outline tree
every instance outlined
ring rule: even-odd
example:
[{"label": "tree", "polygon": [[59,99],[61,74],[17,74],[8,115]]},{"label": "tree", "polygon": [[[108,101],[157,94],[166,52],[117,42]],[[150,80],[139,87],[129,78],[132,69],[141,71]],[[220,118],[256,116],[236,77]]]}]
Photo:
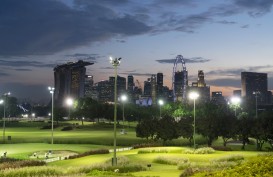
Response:
[{"label": "tree", "polygon": [[223,142],[223,146],[226,146],[228,140],[235,137],[237,132],[236,131],[237,118],[234,116],[233,112],[231,112],[228,110],[225,111],[223,108],[222,111],[223,114],[219,117],[221,124],[219,128],[219,136],[222,136]]},{"label": "tree", "polygon": [[213,141],[213,140],[217,139],[220,134],[219,132],[220,125],[221,127],[220,117],[222,113],[220,109],[218,109],[218,106],[212,103],[205,103],[201,108],[200,104],[198,108],[196,119],[196,122],[197,132],[207,138],[207,142],[208,146],[211,146]]},{"label": "tree", "polygon": [[156,135],[158,139],[162,139],[164,143],[168,140],[170,140],[178,138],[179,136],[177,129],[177,124],[173,117],[169,116],[164,116],[163,118],[158,121],[157,135]]},{"label": "tree", "polygon": [[245,144],[249,141],[248,138],[249,138],[251,134],[251,130],[253,125],[253,122],[249,115],[245,112],[241,113],[238,117],[237,132],[239,136],[242,141],[243,145],[242,146],[242,150],[246,149],[245,148]]},{"label": "tree", "polygon": [[157,131],[158,125],[158,120],[155,118],[151,118],[153,119],[144,119],[139,122],[136,127],[136,136],[142,138],[146,138],[148,140],[150,137],[153,141],[154,139]]},{"label": "tree", "polygon": [[193,132],[193,126],[192,128],[193,122],[193,118],[189,116],[185,117],[183,117],[179,118],[179,121],[177,123],[177,132],[179,136],[180,137],[181,137],[185,138],[189,140],[190,144],[192,144]]}]

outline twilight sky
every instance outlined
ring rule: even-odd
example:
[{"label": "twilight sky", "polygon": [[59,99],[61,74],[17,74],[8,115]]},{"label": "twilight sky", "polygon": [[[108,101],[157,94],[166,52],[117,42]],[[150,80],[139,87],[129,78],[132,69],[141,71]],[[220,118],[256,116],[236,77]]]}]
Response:
[{"label": "twilight sky", "polygon": [[114,72],[109,60],[109,56],[122,57],[122,62],[118,69],[119,75],[126,77],[131,74],[143,84],[144,80],[158,72],[164,72],[164,85],[171,87],[173,61],[177,55],[183,55],[186,60],[190,83],[197,80],[198,70],[204,70],[206,83],[211,86],[211,91],[223,91],[225,96],[229,96],[234,89],[240,89],[240,73],[243,71],[268,73],[268,84],[269,90],[273,90],[273,39],[272,35],[273,27],[273,15],[272,10],[273,0],[140,0],[0,0],[0,94],[11,91],[14,96],[34,101],[50,101],[50,95],[46,86],[53,86],[54,81],[53,74],[53,69],[56,65],[80,59],[96,63],[87,67],[87,74],[93,75],[95,82],[108,79]]}]

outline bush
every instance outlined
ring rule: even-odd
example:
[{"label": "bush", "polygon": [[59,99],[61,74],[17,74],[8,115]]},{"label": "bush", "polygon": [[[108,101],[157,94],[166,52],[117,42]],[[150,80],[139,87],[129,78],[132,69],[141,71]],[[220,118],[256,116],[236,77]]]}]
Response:
[{"label": "bush", "polygon": [[244,160],[244,157],[240,155],[231,155],[229,156],[228,156],[212,160],[212,162],[231,162],[232,161],[233,162],[240,161]]},{"label": "bush", "polygon": [[163,146],[161,144],[157,143],[144,143],[140,144],[136,144],[132,146],[134,149],[142,148],[149,147],[156,147]]},{"label": "bush", "polygon": [[73,130],[73,127],[71,126],[68,126],[64,127],[60,130],[63,131],[68,131]]},{"label": "bush", "polygon": [[47,163],[43,161],[31,160],[18,160],[16,161],[10,161],[4,162],[0,164],[0,168],[1,170],[5,169],[16,168],[26,167],[33,166],[42,166],[46,164]]},{"label": "bush", "polygon": [[158,156],[157,158],[152,161],[155,163],[163,164],[174,165],[183,164],[188,163],[189,160],[186,158],[180,158],[170,157],[166,157]]},{"label": "bush", "polygon": [[166,149],[158,148],[145,148],[147,149],[142,149],[138,151],[138,154],[153,153],[166,153],[170,152]]},{"label": "bush", "polygon": [[215,149],[213,150],[224,151],[231,151],[233,150],[229,147],[221,146],[211,146],[211,148]]},{"label": "bush", "polygon": [[271,155],[267,155],[265,156],[258,156],[254,158],[243,164],[234,166],[232,169],[223,170],[216,172],[211,172],[209,173],[207,172],[196,175],[197,176],[202,177],[206,176],[223,177],[223,176],[228,177],[232,177],[251,176],[268,176],[266,177],[272,176],[273,172],[273,167],[272,169],[273,163],[273,156]]},{"label": "bush", "polygon": [[107,149],[100,149],[96,150],[93,150],[85,152],[80,154],[69,156],[68,160],[69,159],[73,159],[82,157],[91,155],[100,154],[109,154],[109,150]]},{"label": "bush", "polygon": [[186,154],[211,154],[215,152],[216,151],[212,148],[208,147],[203,147],[205,148],[192,149],[188,149],[183,152]]}]

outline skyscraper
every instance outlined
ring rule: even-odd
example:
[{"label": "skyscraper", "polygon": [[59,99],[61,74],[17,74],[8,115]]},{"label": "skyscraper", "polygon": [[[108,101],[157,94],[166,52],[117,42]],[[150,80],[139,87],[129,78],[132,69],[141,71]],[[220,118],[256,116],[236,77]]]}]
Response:
[{"label": "skyscraper", "polygon": [[267,74],[265,73],[247,72],[241,72],[241,76],[242,92],[242,97],[244,97],[248,99],[254,99],[256,95],[254,94],[257,94],[257,98],[258,104],[267,104],[268,87]]},{"label": "skyscraper", "polygon": [[186,77],[187,79],[187,71],[185,76],[185,71],[177,71],[176,73],[175,71],[174,77],[174,81],[173,85],[175,90],[174,96],[176,101],[182,101],[184,96],[185,90],[188,86],[188,80],[184,78]]},{"label": "skyscraper", "polygon": [[82,97],[84,97],[84,87],[86,70],[85,66],[91,65],[95,64],[93,63],[87,62],[80,60],[77,62],[69,62],[65,64],[56,66],[54,69],[54,78],[55,86],[54,84],[55,89],[54,96],[55,104],[59,106],[63,106],[64,102],[67,97],[72,97],[75,99]]},{"label": "skyscraper", "polygon": [[157,84],[156,75],[152,75],[151,78],[151,92],[152,104],[155,105],[157,104],[156,99],[157,101]]},{"label": "skyscraper", "polygon": [[162,97],[163,95],[163,73],[157,73],[157,97]]},{"label": "skyscraper", "polygon": [[198,73],[198,77],[197,82],[193,82],[191,88],[190,86],[189,91],[195,91],[199,93],[199,96],[198,101],[201,102],[209,102],[210,100],[210,87],[208,86],[206,86],[204,74],[203,70],[199,70]]},{"label": "skyscraper", "polygon": [[84,91],[84,96],[87,97],[91,97],[92,91],[92,87],[94,82],[93,77],[94,76],[88,75],[85,76]]}]

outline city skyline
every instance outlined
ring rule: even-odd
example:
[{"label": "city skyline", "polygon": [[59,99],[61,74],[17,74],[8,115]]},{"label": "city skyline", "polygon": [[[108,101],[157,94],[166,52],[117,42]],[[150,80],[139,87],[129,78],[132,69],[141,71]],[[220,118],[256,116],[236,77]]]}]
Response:
[{"label": "city skyline", "polygon": [[273,15],[272,10],[273,0],[262,1],[256,0],[249,1],[245,0],[200,1],[190,0],[159,0],[135,2],[128,0],[116,1],[102,0],[98,1],[76,0],[31,0],[27,1],[13,0],[2,0],[0,8],[0,39],[0,90],[2,94],[10,90],[16,97],[37,100],[50,100],[50,95],[47,90],[47,86],[54,86],[54,67],[69,62],[74,62],[80,59],[89,62],[94,62],[94,65],[87,67],[87,74],[94,76],[95,82],[108,79],[113,73],[113,68],[109,62],[109,56],[122,57],[121,64],[118,68],[118,74],[124,78],[131,74],[142,83],[152,75],[162,71],[164,75],[164,84],[171,88],[172,72],[173,65],[176,55],[182,55],[185,59],[189,77],[189,84],[197,80],[198,69],[204,71],[206,83],[211,87],[211,91],[222,91],[225,97],[230,95],[233,90],[241,89],[241,71],[268,73],[268,89],[273,91],[273,64],[272,60],[273,52],[270,48],[273,42],[270,36],[273,29],[272,19]]}]

